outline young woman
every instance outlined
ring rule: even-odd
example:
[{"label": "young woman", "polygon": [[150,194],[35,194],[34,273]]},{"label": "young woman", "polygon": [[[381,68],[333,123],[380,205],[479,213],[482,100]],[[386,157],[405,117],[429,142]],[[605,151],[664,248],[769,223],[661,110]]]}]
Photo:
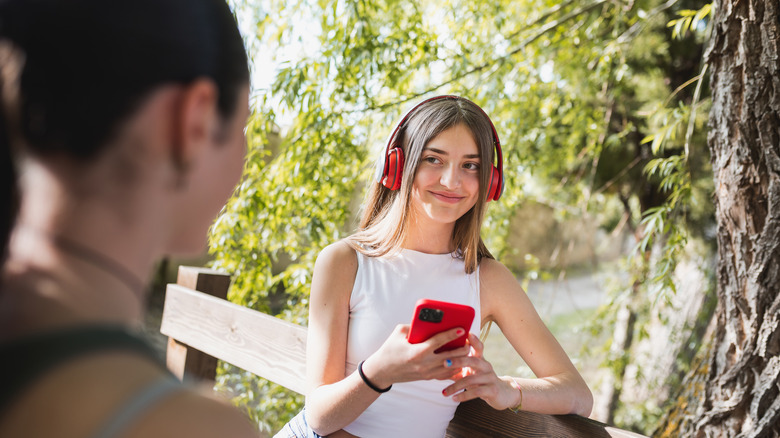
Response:
[{"label": "young woman", "polygon": [[[457,96],[439,96],[427,100],[412,109],[393,131],[380,161],[376,183],[371,186],[358,233],[323,250],[315,265],[311,292],[307,362],[308,391],[305,409],[276,436],[432,437],[443,436],[459,402],[480,397],[496,409],[521,409],[543,413],[590,415],[592,395],[575,367],[541,320],[511,272],[492,257],[479,236],[487,201],[499,198],[503,184],[500,142],[490,119],[476,104]],[[472,305],[477,316],[471,327],[456,328],[436,335],[420,345],[406,342],[415,303],[422,298]],[[518,353],[538,376],[536,380],[497,375],[482,354],[483,346],[476,334],[488,322],[495,321]],[[467,347],[439,353],[435,350],[464,333],[469,330]]]},{"label": "young woman", "polygon": [[142,320],[147,281],[155,260],[165,254],[198,254],[204,249],[207,229],[239,179],[245,152],[244,124],[248,113],[248,69],[243,44],[231,12],[223,0],[0,0],[0,205],[0,251],[3,261],[0,293],[0,437],[255,437],[255,428],[234,408],[178,383],[134,330]]}]

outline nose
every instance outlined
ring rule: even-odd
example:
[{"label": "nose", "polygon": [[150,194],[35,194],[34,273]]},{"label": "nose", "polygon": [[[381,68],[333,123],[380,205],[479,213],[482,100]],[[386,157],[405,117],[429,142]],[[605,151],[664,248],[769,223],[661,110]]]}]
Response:
[{"label": "nose", "polygon": [[461,181],[460,169],[458,165],[450,164],[443,169],[440,179],[440,184],[448,189],[452,189],[456,188],[460,185]]}]

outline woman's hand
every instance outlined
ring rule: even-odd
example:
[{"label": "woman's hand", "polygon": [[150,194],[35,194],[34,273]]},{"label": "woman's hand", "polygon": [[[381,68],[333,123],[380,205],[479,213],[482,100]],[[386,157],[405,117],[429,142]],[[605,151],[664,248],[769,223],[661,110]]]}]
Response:
[{"label": "woman's hand", "polygon": [[453,401],[461,402],[477,398],[481,398],[495,409],[500,410],[515,407],[520,404],[522,395],[518,389],[512,385],[511,377],[498,377],[495,373],[491,364],[483,358],[483,344],[474,334],[470,334],[468,340],[471,350],[468,356],[452,359],[454,368],[462,368],[464,372],[453,377],[456,382],[444,389],[443,393],[446,397],[454,394]]},{"label": "woman's hand", "polygon": [[397,325],[391,334],[381,347],[364,362],[363,370],[369,380],[380,388],[385,388],[395,383],[422,380],[441,380],[454,379],[453,375],[462,373],[461,367],[454,365],[459,358],[466,358],[470,350],[468,345],[457,349],[439,353],[434,352],[439,348],[463,335],[464,328],[452,329],[435,335],[423,342],[416,344],[410,344],[407,339],[411,325]]}]

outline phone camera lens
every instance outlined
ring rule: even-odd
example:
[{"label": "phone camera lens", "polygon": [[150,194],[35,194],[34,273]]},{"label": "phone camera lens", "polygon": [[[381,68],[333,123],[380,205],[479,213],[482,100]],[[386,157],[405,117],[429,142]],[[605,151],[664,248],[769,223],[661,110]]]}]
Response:
[{"label": "phone camera lens", "polygon": [[438,309],[428,308],[421,308],[419,315],[419,319],[422,321],[430,322],[434,323],[438,323],[442,321],[443,311]]}]

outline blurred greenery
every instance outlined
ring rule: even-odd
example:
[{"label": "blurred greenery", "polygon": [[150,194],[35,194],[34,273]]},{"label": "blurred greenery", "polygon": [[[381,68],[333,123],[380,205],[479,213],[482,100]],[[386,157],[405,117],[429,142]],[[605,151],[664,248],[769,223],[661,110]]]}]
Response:
[{"label": "blurred greenery", "polygon": [[[332,2],[304,0],[245,0],[231,3],[255,32],[247,42],[255,69],[272,62],[277,66],[272,86],[254,91],[252,115],[247,130],[249,149],[243,180],[212,229],[210,245],[215,267],[235,275],[230,300],[305,325],[311,271],[318,251],[354,230],[357,207],[372,171],[373,160],[398,116],[420,99],[436,94],[462,94],[482,106],[495,123],[504,149],[506,189],[500,201],[491,203],[482,235],[497,258],[506,253],[510,219],[525,202],[536,201],[555,206],[558,215],[594,218],[607,232],[626,226],[634,236],[637,256],[625,263],[632,276],[620,285],[614,298],[593,326],[608,327],[610,313],[636,290],[645,290],[630,300],[639,318],[635,331],[640,335],[656,301],[676,291],[673,273],[680,254],[691,237],[711,243],[713,207],[705,122],[709,101],[701,55],[707,31],[709,3],[698,0],[566,0],[562,1],[494,0],[477,2],[458,0],[352,0]],[[257,418],[264,429],[276,431],[303,403],[266,383],[249,383],[244,374],[221,370],[222,381],[227,387],[266,388],[241,392],[239,403],[254,409],[261,405],[275,414]],[[617,419],[619,425],[647,432],[653,424],[640,424],[650,417]],[[262,393],[274,395],[277,405],[260,399]],[[616,370],[626,364],[607,363]]]}]

